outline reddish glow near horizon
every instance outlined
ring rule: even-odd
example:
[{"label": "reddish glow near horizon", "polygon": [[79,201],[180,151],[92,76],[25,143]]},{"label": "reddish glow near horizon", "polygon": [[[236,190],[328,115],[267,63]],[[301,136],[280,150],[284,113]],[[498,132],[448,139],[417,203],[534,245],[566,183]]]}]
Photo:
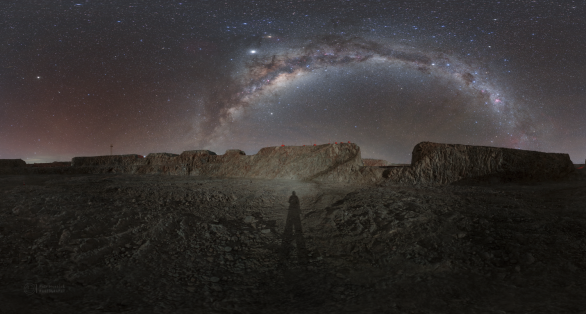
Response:
[{"label": "reddish glow near horizon", "polygon": [[[409,163],[413,146],[422,141],[516,148],[569,154],[576,163],[583,163],[586,114],[582,81],[586,81],[582,54],[561,52],[586,50],[583,30],[570,23],[586,23],[586,16],[550,0],[528,11],[522,1],[503,6],[481,5],[473,8],[460,1],[445,1],[432,13],[415,1],[408,1],[395,11],[384,1],[346,1],[326,0],[313,3],[268,1],[253,8],[245,1],[233,1],[228,11],[224,1],[210,1],[208,10],[219,14],[201,14],[199,1],[161,1],[161,6],[106,6],[104,1],[84,1],[81,7],[70,1],[51,1],[38,12],[32,4],[40,1],[18,1],[0,12],[7,27],[0,71],[0,159],[22,159],[29,163],[65,161],[77,156],[109,156],[112,143],[116,143],[116,154],[142,154],[207,149],[221,152],[237,146],[251,155],[263,147],[278,146],[278,141],[301,144],[312,138],[327,145],[329,137],[348,138],[361,147],[363,157]],[[486,27],[484,16],[499,16],[498,23],[490,23],[491,35],[476,37]],[[523,19],[550,17],[544,25],[518,22],[518,12],[523,12]],[[168,23],[163,17],[173,17],[176,22]],[[561,32],[553,37],[551,29]]]}]

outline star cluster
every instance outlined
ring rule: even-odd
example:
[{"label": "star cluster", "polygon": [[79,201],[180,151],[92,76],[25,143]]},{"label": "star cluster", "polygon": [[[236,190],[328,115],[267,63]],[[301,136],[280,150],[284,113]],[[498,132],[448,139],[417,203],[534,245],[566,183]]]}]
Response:
[{"label": "star cluster", "polygon": [[568,153],[575,163],[581,163],[586,156],[586,33],[585,5],[583,1],[505,1],[501,2],[455,1],[406,2],[337,0],[311,1],[138,1],[131,3],[86,0],[77,2],[16,1],[2,5],[0,32],[0,158],[21,158],[30,163],[67,160],[74,156],[109,154],[111,143],[115,154],[162,152],[178,153],[185,150],[208,149],[219,152],[236,147],[254,155],[261,147],[351,141],[360,145],[363,157],[379,158],[398,163],[409,162],[412,147],[421,141],[483,145]]}]

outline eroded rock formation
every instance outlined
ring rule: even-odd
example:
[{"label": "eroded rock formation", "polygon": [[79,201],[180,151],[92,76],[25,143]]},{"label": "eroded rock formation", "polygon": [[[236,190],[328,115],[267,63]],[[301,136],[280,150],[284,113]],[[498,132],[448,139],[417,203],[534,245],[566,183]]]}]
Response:
[{"label": "eroded rock formation", "polygon": [[352,143],[328,144],[316,146],[288,146],[263,148],[255,155],[247,155],[240,149],[230,149],[223,156],[207,150],[197,150],[185,151],[179,155],[168,153],[152,153],[145,157],[138,155],[99,156],[95,157],[76,157],[72,159],[72,167],[40,168],[21,167],[27,165],[21,160],[0,160],[1,173],[105,173],[158,174],[196,176],[220,178],[246,178],[308,180],[332,182],[346,182],[356,184],[369,184],[383,182],[406,184],[447,184],[472,180],[495,182],[503,182],[524,180],[535,181],[551,180],[563,177],[576,170],[568,154],[548,153],[504,148],[423,142],[416,145],[413,151],[411,164],[402,166],[390,165],[385,160],[362,159],[359,146]]},{"label": "eroded rock formation", "polygon": [[392,167],[384,171],[383,176],[393,182],[413,184],[447,184],[464,180],[486,180],[495,182],[508,181],[541,181],[561,178],[574,171],[574,166],[571,161],[568,154],[550,153],[504,148],[453,144],[442,144],[427,142],[422,142],[415,146],[412,155],[412,162],[410,167]]},{"label": "eroded rock formation", "polygon": [[330,144],[315,146],[297,146],[269,147],[261,149],[256,155],[246,155],[241,149],[229,150],[223,155],[217,155],[213,152],[205,150],[186,151],[179,155],[163,153],[149,154],[145,159],[138,155],[87,157],[75,157],[73,167],[90,167],[89,172],[96,173],[114,172],[121,173],[155,174],[184,175],[214,177],[279,179],[308,180],[345,181],[351,180],[351,175],[362,166],[362,160],[360,154],[360,148],[355,144],[343,143],[341,144]]}]

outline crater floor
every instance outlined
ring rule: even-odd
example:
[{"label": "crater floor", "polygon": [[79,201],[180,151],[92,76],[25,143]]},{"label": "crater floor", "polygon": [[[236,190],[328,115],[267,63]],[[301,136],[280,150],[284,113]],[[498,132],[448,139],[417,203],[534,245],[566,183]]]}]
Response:
[{"label": "crater floor", "polygon": [[438,187],[411,187],[386,184],[371,187],[281,180],[211,179],[176,176],[140,175],[0,175],[0,312],[13,313],[264,313],[586,313],[586,174],[576,173],[561,181],[526,184],[473,184]]}]

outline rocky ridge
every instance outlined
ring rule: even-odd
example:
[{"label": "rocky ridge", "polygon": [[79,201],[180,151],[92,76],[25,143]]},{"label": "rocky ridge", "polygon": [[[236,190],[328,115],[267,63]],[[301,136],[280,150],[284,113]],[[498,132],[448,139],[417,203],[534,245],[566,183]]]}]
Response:
[{"label": "rocky ridge", "polygon": [[390,184],[423,185],[442,185],[469,180],[502,182],[517,181],[539,181],[563,178],[575,170],[568,154],[547,153],[503,148],[423,142],[414,147],[411,164],[406,166],[389,165],[385,160],[362,159],[359,146],[352,143],[329,144],[314,146],[288,146],[263,148],[255,155],[247,155],[241,150],[228,150],[223,156],[207,150],[186,151],[180,154],[160,153],[152,153],[145,157],[138,155],[127,155],[84,157],[76,157],[72,159],[72,167],[54,167],[50,169],[14,167],[10,168],[0,168],[0,173],[13,174],[41,173],[84,174],[115,173],[138,174],[158,174],[218,178],[237,178],[282,179],[327,182],[342,182],[371,185],[386,181]]}]

